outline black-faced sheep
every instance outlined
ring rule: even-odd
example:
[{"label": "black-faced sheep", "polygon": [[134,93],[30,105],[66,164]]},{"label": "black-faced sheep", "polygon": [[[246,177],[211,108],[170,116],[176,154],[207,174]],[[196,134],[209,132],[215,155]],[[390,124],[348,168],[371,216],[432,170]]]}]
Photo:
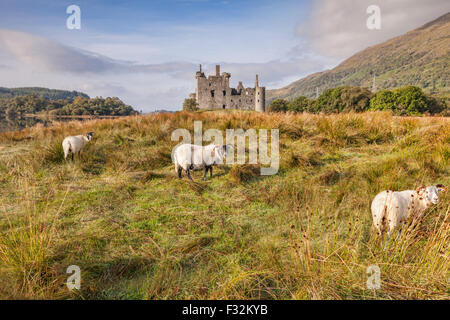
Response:
[{"label": "black-faced sheep", "polygon": [[77,153],[80,155],[81,149],[90,141],[91,141],[94,134],[93,132],[89,132],[89,133],[82,135],[73,136],[69,136],[64,139],[62,143],[62,145],[64,152],[64,158],[66,159],[69,154],[73,155],[72,156],[72,160],[74,160],[74,154]]}]

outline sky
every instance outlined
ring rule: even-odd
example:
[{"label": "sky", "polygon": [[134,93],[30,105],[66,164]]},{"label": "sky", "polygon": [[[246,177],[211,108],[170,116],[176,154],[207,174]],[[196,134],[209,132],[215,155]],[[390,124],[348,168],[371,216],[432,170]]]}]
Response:
[{"label": "sky", "polygon": [[[309,74],[331,68],[360,50],[411,30],[450,11],[450,1],[446,0],[194,0],[78,0],[0,0],[0,86],[7,87],[33,86],[82,91],[91,96],[116,96],[136,109],[148,112],[161,109],[180,110],[184,99],[195,90],[195,73],[201,63],[206,74],[213,74],[217,63],[221,65],[221,71],[231,72],[231,85],[235,86],[242,80],[245,86],[254,86],[255,74],[259,74],[260,84],[270,89],[284,86]],[[78,5],[81,11],[81,29],[67,29],[66,22],[70,15],[65,12],[70,5]],[[368,6],[375,4],[380,8],[381,29],[369,30],[365,22],[372,14],[366,12]]]}]

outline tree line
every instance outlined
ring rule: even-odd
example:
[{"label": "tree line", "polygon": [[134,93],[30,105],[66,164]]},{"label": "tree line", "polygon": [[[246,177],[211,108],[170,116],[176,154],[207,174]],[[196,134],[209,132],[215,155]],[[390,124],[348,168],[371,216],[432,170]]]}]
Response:
[{"label": "tree line", "polygon": [[77,96],[73,99],[68,98],[55,100],[34,95],[26,95],[24,96],[15,96],[11,98],[4,98],[0,100],[0,116],[21,116],[27,114],[47,114],[51,116],[62,115],[70,115],[75,116],[90,115],[107,116],[105,115],[122,116],[138,114],[132,107],[122,102],[119,98],[115,97],[102,98],[102,97],[91,98],[83,96]]},{"label": "tree line", "polygon": [[14,88],[10,88],[0,87],[0,99],[7,99],[19,96],[33,95],[39,97],[51,100],[67,99],[72,100],[78,96],[86,98],[90,97],[86,94],[81,92],[75,91],[61,90],[44,88],[40,87],[30,87]]},{"label": "tree line", "polygon": [[303,96],[298,97],[291,101],[281,99],[277,99],[272,102],[268,108],[268,112],[300,112],[323,113],[358,112],[382,110],[391,110],[395,115],[408,116],[414,116],[426,114],[440,114],[444,116],[450,116],[450,111],[448,102],[441,98],[433,97],[424,93],[421,88],[413,86],[408,86],[399,88],[392,90],[380,90],[374,94],[366,88],[347,86],[343,86],[326,90],[316,99],[309,99]]}]

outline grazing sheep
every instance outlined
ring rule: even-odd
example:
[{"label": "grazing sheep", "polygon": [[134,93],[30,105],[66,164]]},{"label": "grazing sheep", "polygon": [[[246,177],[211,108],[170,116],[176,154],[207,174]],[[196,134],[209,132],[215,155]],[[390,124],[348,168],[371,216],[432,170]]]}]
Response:
[{"label": "grazing sheep", "polygon": [[64,152],[64,158],[66,159],[69,154],[73,155],[72,156],[72,160],[74,160],[74,155],[76,152],[80,156],[81,149],[85,146],[84,145],[91,141],[94,134],[93,132],[90,132],[84,135],[70,136],[69,136],[64,139],[62,143],[62,145]]},{"label": "grazing sheep", "polygon": [[397,192],[389,190],[383,191],[376,195],[371,205],[371,210],[374,224],[380,236],[386,229],[388,232],[388,238],[394,229],[405,222],[411,215],[420,216],[427,208],[433,204],[437,204],[439,200],[438,195],[440,192],[448,190],[441,184],[434,186],[421,186],[414,190],[408,190]]},{"label": "grazing sheep", "polygon": [[210,176],[212,179],[212,166],[223,162],[223,160],[226,156],[227,150],[231,147],[226,145],[216,145],[212,144],[205,146],[201,146],[189,144],[181,144],[174,150],[173,161],[175,165],[175,170],[178,175],[178,178],[182,178],[181,174],[183,169],[186,173],[187,177],[191,180],[190,170],[198,171],[204,169],[204,175],[203,180],[206,180],[208,169],[210,172]]}]

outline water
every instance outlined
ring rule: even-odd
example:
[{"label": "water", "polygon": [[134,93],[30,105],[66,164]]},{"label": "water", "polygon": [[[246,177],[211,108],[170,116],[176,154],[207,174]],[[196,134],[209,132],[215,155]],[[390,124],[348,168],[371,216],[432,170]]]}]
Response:
[{"label": "water", "polygon": [[38,117],[16,117],[12,118],[4,117],[0,117],[0,132],[13,131],[18,131],[27,128],[32,127],[39,123],[47,127],[52,125],[56,121],[60,122],[63,121],[72,121],[77,120],[82,121],[91,119],[92,118],[80,117],[74,117],[54,118],[50,117],[46,118]]}]

